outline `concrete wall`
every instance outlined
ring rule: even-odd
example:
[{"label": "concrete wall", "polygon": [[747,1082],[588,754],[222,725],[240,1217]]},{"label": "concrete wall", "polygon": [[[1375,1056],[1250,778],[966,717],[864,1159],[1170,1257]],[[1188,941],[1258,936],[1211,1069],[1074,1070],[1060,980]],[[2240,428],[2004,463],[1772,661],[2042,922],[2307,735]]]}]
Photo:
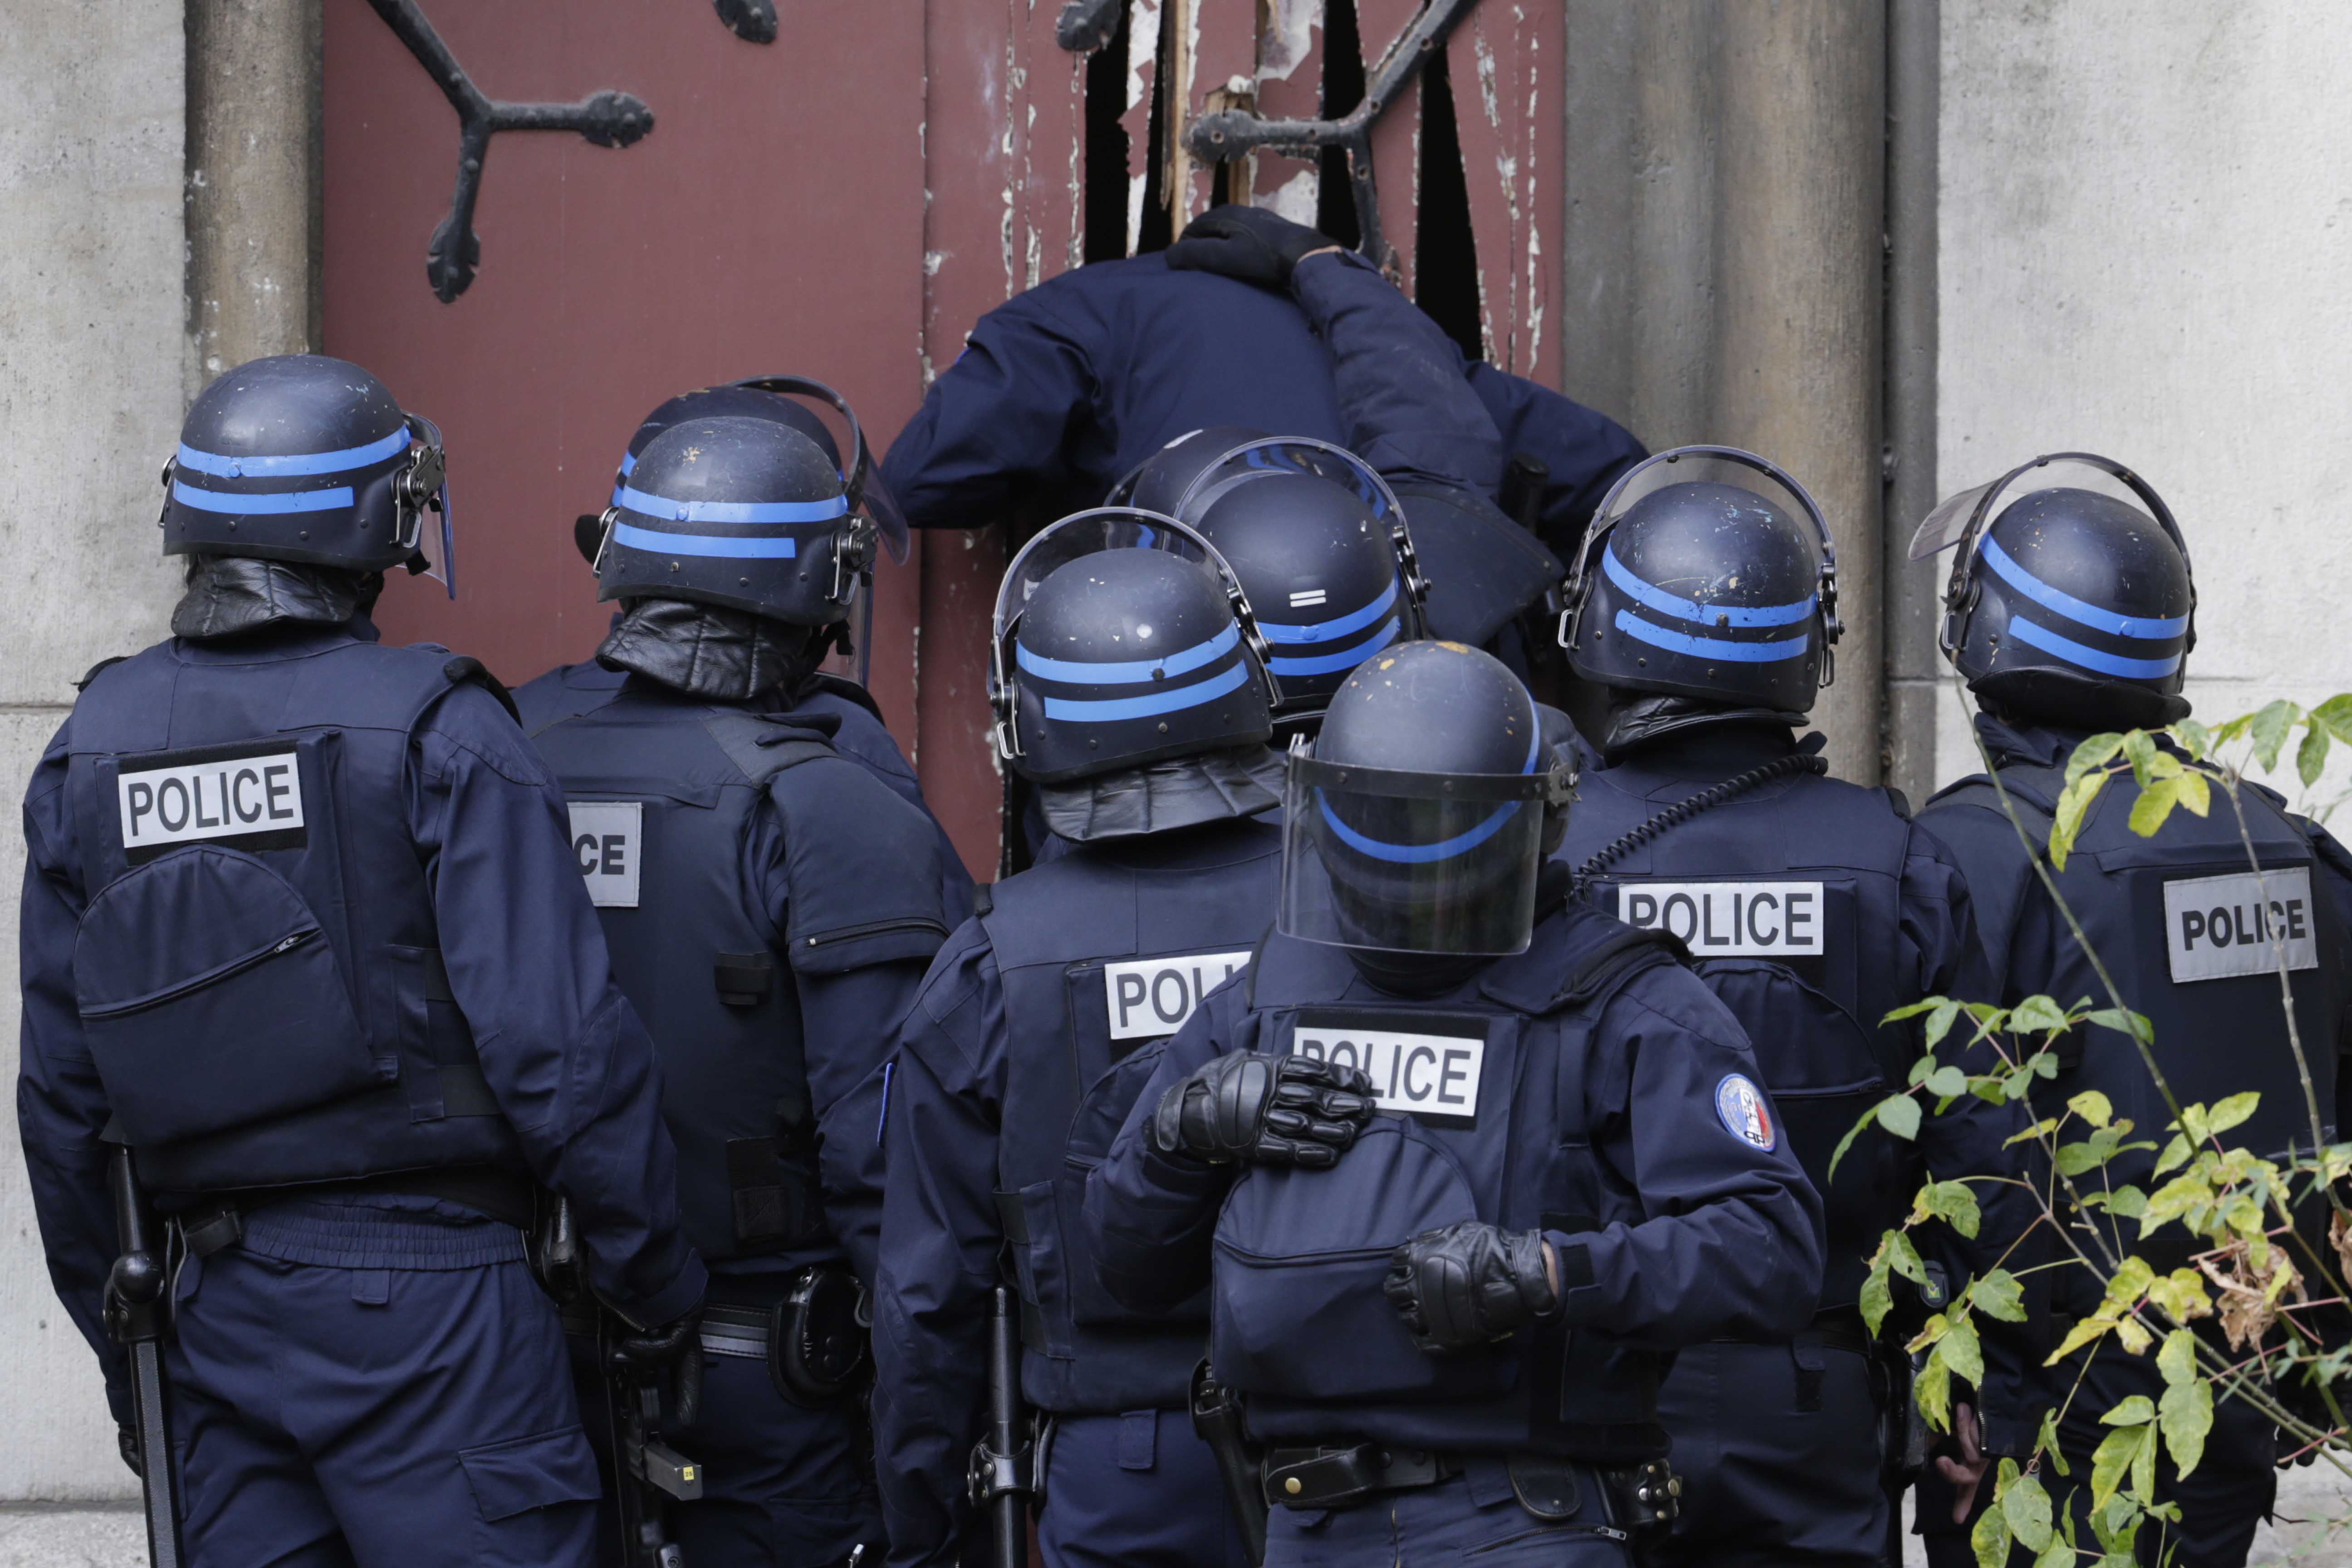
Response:
[{"label": "concrete wall", "polygon": [[[2131,0],[1943,0],[1941,104],[1939,479],[1947,493],[1985,480],[2042,450],[2089,448],[2137,466],[2167,499],[2189,536],[2201,595],[2189,688],[2199,717],[2210,723],[2284,696],[2307,702],[2352,687],[2352,642],[2339,629],[2351,548],[2345,498],[2352,492],[2352,109],[2339,89],[2352,74],[2352,26],[2329,0],[2253,0],[2230,6],[2150,5]],[[1976,765],[1956,704],[1945,699],[1937,767],[1947,780]]]},{"label": "concrete wall", "polygon": [[[184,405],[183,26],[181,0],[114,0],[101,7],[0,0],[0,774],[11,802],[72,699],[72,681],[100,658],[132,650],[162,635],[174,579],[157,553],[158,470],[171,449]],[[12,1113],[0,1118],[0,1500],[121,1499],[134,1484],[118,1458],[93,1354],[58,1307],[43,1265]],[[23,851],[12,813],[0,839],[0,997],[13,1023],[0,1033],[0,1077],[15,1081],[16,898]],[[53,1521],[0,1519],[0,1562],[32,1559],[37,1538],[57,1533]],[[44,1561],[74,1562],[47,1549],[94,1536],[78,1526],[42,1546]]]}]

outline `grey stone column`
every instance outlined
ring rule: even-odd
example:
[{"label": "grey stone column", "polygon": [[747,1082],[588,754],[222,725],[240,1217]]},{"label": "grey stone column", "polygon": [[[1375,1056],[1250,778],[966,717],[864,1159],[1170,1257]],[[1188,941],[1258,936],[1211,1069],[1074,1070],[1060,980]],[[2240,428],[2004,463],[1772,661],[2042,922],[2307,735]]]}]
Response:
[{"label": "grey stone column", "polygon": [[1749,447],[1798,475],[1823,505],[1838,545],[1844,638],[1837,650],[1838,679],[1815,710],[1842,775],[1872,783],[1881,775],[1881,404],[1885,21],[1884,7],[1842,0],[1570,0],[1568,8],[1568,181],[1565,385],[1622,420],[1654,448],[1701,441]]}]

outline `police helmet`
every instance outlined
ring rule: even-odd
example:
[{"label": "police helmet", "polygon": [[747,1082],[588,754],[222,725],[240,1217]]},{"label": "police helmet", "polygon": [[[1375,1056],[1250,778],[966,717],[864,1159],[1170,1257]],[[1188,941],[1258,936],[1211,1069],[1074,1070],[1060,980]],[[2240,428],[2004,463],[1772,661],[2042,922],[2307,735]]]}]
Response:
[{"label": "police helmet", "polygon": [[[255,359],[223,374],[200,393],[185,419],[177,450],[163,469],[164,501],[160,520],[166,553],[256,557],[369,571],[434,571],[454,590],[445,460],[439,430],[429,419],[404,412],[378,379],[356,364],[321,355],[296,354]],[[428,536],[424,515],[436,511],[440,521]]]},{"label": "police helmet", "polygon": [[1059,784],[1177,757],[1266,742],[1272,734],[1270,712],[1280,693],[1265,672],[1265,649],[1234,572],[1200,534],[1171,517],[1120,507],[1078,513],[1041,531],[1011,563],[996,602],[992,697],[999,753],[1024,776],[1041,784]]},{"label": "police helmet", "polygon": [[1114,485],[1105,500],[1107,506],[1129,505],[1163,513],[1173,513],[1184,492],[1199,474],[1235,448],[1266,437],[1268,433],[1251,427],[1221,426],[1191,430],[1170,440]]},{"label": "police helmet", "polygon": [[1395,647],[1356,668],[1333,697],[1315,741],[1295,740],[1288,758],[1280,930],[1297,938],[1368,951],[1460,955],[1500,955],[1525,950],[1532,935],[1538,868],[1563,836],[1574,775],[1563,752],[1548,742],[1537,705],[1509,669],[1487,654],[1454,642],[1420,642]]},{"label": "police helmet", "polygon": [[1810,493],[1776,465],[1738,448],[1697,446],[1663,452],[1627,470],[1602,500],[1565,586],[1559,640],[1578,677],[1601,686],[1802,714],[1833,679],[1832,647],[1840,637],[1834,548],[1825,521]]},{"label": "police helmet", "polygon": [[[2187,716],[2190,705],[2182,694],[2186,656],[2194,645],[2195,592],[2186,542],[2169,509],[2147,481],[2115,460],[2086,452],[2042,456],[1995,480],[1941,501],[1915,535],[1910,556],[1919,560],[1958,544],[1940,637],[1943,651],[1979,695],[2022,715],[2093,727],[2162,725]],[[2032,490],[1994,514],[1994,505],[2018,480],[2064,478],[2066,466],[2096,489],[2055,484]],[[2126,489],[2133,500],[2107,492]]]},{"label": "police helmet", "polygon": [[1532,533],[1482,494],[1462,486],[1423,480],[1402,480],[1392,487],[1408,517],[1412,542],[1428,584],[1424,614],[1427,637],[1484,647],[1562,581],[1565,570],[1557,557]]},{"label": "police helmet", "polygon": [[672,425],[646,446],[604,518],[604,541],[596,564],[601,599],[664,598],[725,605],[790,624],[821,627],[844,621],[873,564],[877,531],[856,509],[863,454],[847,479],[814,440],[785,422],[725,416]]},{"label": "police helmet", "polygon": [[1348,672],[1381,648],[1426,635],[1422,607],[1427,592],[1401,505],[1380,475],[1341,447],[1304,437],[1266,437],[1234,448],[1197,474],[1178,503],[1178,515],[1199,529],[1233,565],[1255,610],[1285,697],[1275,721],[1285,732],[1311,728]]}]

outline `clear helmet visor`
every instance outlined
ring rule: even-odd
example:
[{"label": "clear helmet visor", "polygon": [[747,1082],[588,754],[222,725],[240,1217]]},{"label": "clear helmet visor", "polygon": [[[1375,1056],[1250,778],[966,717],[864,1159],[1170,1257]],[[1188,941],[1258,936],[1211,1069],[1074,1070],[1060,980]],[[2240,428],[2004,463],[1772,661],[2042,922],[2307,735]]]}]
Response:
[{"label": "clear helmet visor", "polygon": [[1286,780],[1284,858],[1278,929],[1296,939],[1357,949],[1427,954],[1500,956],[1523,952],[1530,942],[1548,802],[1563,787],[1556,772],[1496,775],[1449,775],[1351,767],[1318,762],[1301,746],[1291,752]]},{"label": "clear helmet visor", "polygon": [[1243,472],[1258,471],[1305,473],[1336,483],[1358,496],[1381,521],[1401,526],[1403,514],[1400,501],[1381,474],[1359,457],[1336,444],[1308,437],[1274,437],[1247,442],[1231,449],[1199,474],[1186,489],[1175,510],[1184,514],[1204,492]]},{"label": "clear helmet visor", "polygon": [[1811,525],[1821,544],[1824,563],[1834,563],[1834,544],[1818,503],[1792,477],[1767,460],[1735,447],[1691,447],[1657,454],[1625,473],[1606,495],[1585,535],[1585,543],[1571,574],[1571,584],[1578,586],[1598,568],[1599,552],[1610,530],[1644,499],[1670,487],[1687,484],[1713,484],[1751,491],[1789,517]]},{"label": "clear helmet visor", "polygon": [[2120,464],[2095,454],[2063,453],[2042,456],[1995,479],[1958,492],[1938,502],[1916,530],[1907,551],[1909,560],[1924,560],[1958,545],[1994,521],[2007,502],[2036,491],[2058,488],[2078,489],[2106,496],[2152,515],[2186,553],[2186,544],[2168,510],[2147,484]]}]

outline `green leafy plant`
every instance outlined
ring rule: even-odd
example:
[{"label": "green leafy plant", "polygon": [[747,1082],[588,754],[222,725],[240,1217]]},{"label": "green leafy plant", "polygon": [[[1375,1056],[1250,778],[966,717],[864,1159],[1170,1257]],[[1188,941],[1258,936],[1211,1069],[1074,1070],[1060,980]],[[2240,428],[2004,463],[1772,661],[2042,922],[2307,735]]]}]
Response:
[{"label": "green leafy plant", "polygon": [[[1874,1335],[1894,1311],[1896,1278],[1927,1284],[1918,1237],[1934,1225],[1975,1240],[1982,1225],[1981,1188],[2015,1187],[2031,1195],[2032,1225],[1912,1336],[1915,1402],[1931,1430],[1951,1430],[1954,1379],[1976,1384],[1984,1377],[1983,1322],[2023,1323],[2027,1277],[2044,1269],[2087,1271],[2097,1283],[2098,1305],[2063,1328],[2044,1365],[2054,1366],[2079,1352],[2155,1357],[2162,1397],[2129,1396],[2098,1417],[2105,1431],[2087,1460],[2061,1451],[2058,1423],[2084,1386],[2079,1372],[2024,1463],[2002,1458],[1970,1542],[1981,1568],[1999,1568],[2021,1546],[2040,1568],[2083,1563],[2129,1568],[2143,1529],[2179,1521],[2178,1509],[2158,1498],[2159,1460],[2185,1478],[2200,1466],[2218,1401],[2241,1399],[2277,1424],[2294,1458],[2327,1463],[2352,1480],[2352,1433],[2335,1385],[2352,1367],[2352,1346],[2329,1346],[2321,1319],[2352,1303],[2352,1221],[2339,1191],[2352,1170],[2352,1142],[2330,1142],[2294,1014],[2284,946],[2272,938],[2288,1037],[2298,1066],[2311,1138],[2283,1158],[2263,1158],[2227,1139],[2260,1109],[2253,1092],[2183,1105],[2163,1075],[2149,1019],[2130,1010],[2056,883],[2100,794],[2130,781],[2129,829],[2153,837],[2177,810],[2233,813],[2250,868],[2262,870],[2243,814],[2249,762],[2270,773],[2289,751],[2306,792],[2318,784],[2334,743],[2352,744],[2352,693],[2306,710],[2284,700],[2209,729],[2194,722],[2090,737],[2073,751],[2045,844],[2003,791],[2000,797],[2060,916],[2099,976],[2106,1005],[2032,995],[2007,1006],[1935,996],[1887,1015],[1888,1023],[1921,1017],[1924,1049],[1902,1089],[1874,1105],[1839,1143],[1831,1169],[1871,1126],[1906,1141],[1965,1097],[2024,1107],[2030,1125],[2015,1138],[2038,1152],[2026,1174],[1971,1173],[1923,1184],[1903,1226],[1885,1232],[1871,1258],[1859,1305]],[[2061,1041],[2093,1030],[2129,1040],[2169,1115],[2162,1129],[2139,1129],[2095,1089],[2046,1106]],[[2112,1179],[2119,1157],[2154,1153],[2147,1187]],[[2074,1515],[2058,1503],[2084,1487],[2092,1541],[2078,1540]],[[2331,1219],[2324,1242],[2296,1224],[2297,1209]],[[2149,1248],[2177,1266],[2160,1270],[2139,1249]]]}]

